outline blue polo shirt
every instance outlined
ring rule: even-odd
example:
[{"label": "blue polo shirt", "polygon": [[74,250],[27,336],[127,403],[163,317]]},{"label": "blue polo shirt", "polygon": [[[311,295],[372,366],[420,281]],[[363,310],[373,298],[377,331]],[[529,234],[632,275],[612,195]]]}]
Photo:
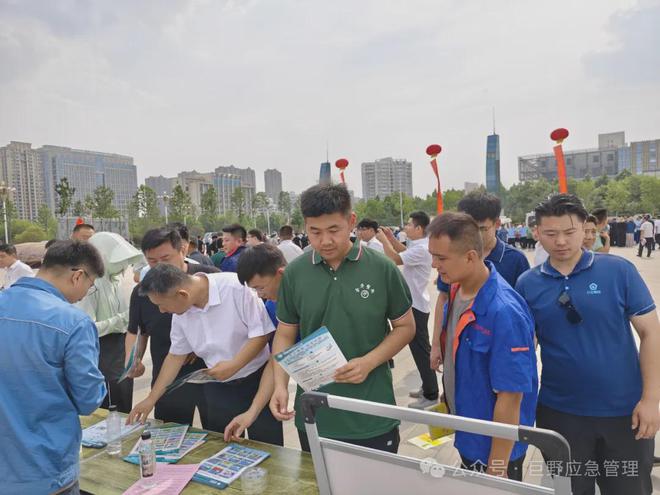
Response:
[{"label": "blue polo shirt", "polygon": [[242,253],[246,248],[245,246],[239,246],[232,254],[224,257],[220,263],[219,269],[223,272],[230,272],[237,273],[237,265],[240,257]]},{"label": "blue polo shirt", "polygon": [[[642,383],[638,353],[633,336],[629,318],[655,310],[655,304],[647,287],[633,264],[621,257],[584,251],[581,258],[570,275],[563,276],[547,261],[524,274],[518,281],[516,289],[528,302],[536,322],[536,332],[541,349],[542,371],[539,403],[561,412],[582,416],[614,417],[630,415],[641,397]],[[567,320],[566,311],[557,301],[563,290],[568,293],[572,303],[584,320],[578,324],[572,324]]]},{"label": "blue polo shirt", "polygon": [[[538,386],[536,356],[534,346],[534,321],[525,301],[498,273],[490,262],[486,261],[490,271],[489,278],[479,291],[472,304],[462,315],[457,326],[453,343],[446,343],[447,309],[456,291],[445,306],[441,344],[443,352],[455,352],[455,389],[456,415],[492,421],[498,392],[523,392],[520,414],[520,424],[530,426],[534,425]],[[455,446],[462,456],[472,461],[487,464],[491,448],[492,437],[457,431],[455,435]],[[516,442],[512,451],[510,460],[516,460],[525,454],[527,447],[524,443]]]},{"label": "blue polo shirt", "polygon": [[[524,254],[514,247],[507,244],[498,238],[496,245],[485,259],[493,264],[498,273],[514,288],[519,276],[530,268],[529,262]],[[448,293],[450,289],[449,284],[445,284],[438,276],[437,287],[439,291]]]}]

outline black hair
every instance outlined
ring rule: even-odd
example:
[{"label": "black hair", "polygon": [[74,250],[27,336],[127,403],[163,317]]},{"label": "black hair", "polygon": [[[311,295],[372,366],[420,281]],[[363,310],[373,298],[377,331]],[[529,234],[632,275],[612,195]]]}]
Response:
[{"label": "black hair", "polygon": [[466,213],[460,212],[446,212],[434,218],[427,229],[430,238],[437,238],[441,236],[447,236],[454,243],[462,245],[466,252],[470,250],[475,250],[481,258],[483,255],[483,242],[478,225],[474,219]]},{"label": "black hair", "polygon": [[102,277],[105,273],[103,260],[98,250],[90,243],[81,241],[67,240],[64,240],[53,243],[45,253],[41,268],[47,270],[57,267],[72,268],[84,267],[98,277]]},{"label": "black hair", "polygon": [[222,228],[222,232],[231,234],[234,237],[239,238],[243,241],[247,240],[246,239],[247,233],[245,228],[241,224],[233,223],[235,224],[228,225]]},{"label": "black hair", "polygon": [[548,199],[538,204],[535,209],[535,214],[536,222],[540,225],[542,217],[572,215],[576,215],[582,223],[586,220],[588,213],[581,201],[576,195],[570,194],[557,194],[552,196]]},{"label": "black hair", "polygon": [[184,241],[188,241],[190,237],[189,236],[189,231],[187,226],[186,225],[179,222],[172,222],[169,227],[177,231],[179,235]]},{"label": "black hair", "polygon": [[302,193],[300,201],[301,212],[304,218],[310,218],[319,217],[323,215],[338,213],[348,216],[351,212],[351,200],[349,192],[345,186],[336,184],[322,185],[319,184],[311,187]]},{"label": "black hair", "polygon": [[270,244],[261,244],[256,246],[250,247],[243,251],[237,265],[237,274],[239,281],[243,284],[248,283],[255,275],[266,276],[270,276],[275,275],[278,269],[287,265],[287,263],[281,251],[277,247]]},{"label": "black hair", "polygon": [[368,218],[364,218],[357,224],[357,228],[360,229],[373,229],[374,231],[378,231],[379,225],[377,221]]},{"label": "black hair", "polygon": [[47,241],[44,247],[46,249],[50,248],[56,241],[57,243],[57,239],[51,239]]},{"label": "black hair", "polygon": [[593,223],[596,225],[599,223],[597,217],[593,215],[589,214],[591,215],[588,215],[585,221],[585,223],[588,222]]},{"label": "black hair", "polygon": [[294,232],[293,227],[289,225],[285,225],[280,227],[279,231],[279,235],[281,239],[288,240],[293,238]]},{"label": "black hair", "polygon": [[248,231],[247,234],[250,236],[257,238],[260,242],[264,242],[265,238],[264,233],[260,230],[255,228]]},{"label": "black hair", "polygon": [[422,211],[414,211],[409,216],[412,220],[415,226],[422,227],[423,231],[425,232],[430,223],[430,219],[428,214]]},{"label": "black hair", "polygon": [[175,250],[180,251],[182,246],[182,238],[177,230],[173,229],[159,228],[153,229],[146,232],[142,239],[141,246],[142,253],[145,253],[149,250],[156,248],[167,242],[169,242]]},{"label": "black hair", "polygon": [[82,223],[81,224],[77,224],[73,229],[73,233],[75,233],[82,229],[88,229],[95,230],[94,226],[90,224]]},{"label": "black hair", "polygon": [[14,245],[5,243],[0,243],[0,252],[4,252],[8,255],[16,257],[17,255],[17,251]]},{"label": "black hair", "polygon": [[597,208],[592,211],[592,215],[598,220],[596,223],[600,223],[606,220],[608,215],[608,212],[606,208]]},{"label": "black hair", "polygon": [[165,294],[171,290],[179,287],[189,281],[190,276],[175,266],[165,263],[159,263],[148,271],[144,278],[140,283],[140,287],[139,291],[141,295],[146,295],[150,293]]},{"label": "black hair", "polygon": [[478,222],[482,222],[486,220],[491,220],[496,221],[500,216],[502,208],[501,201],[497,196],[483,191],[472,191],[461,199],[458,203],[457,207],[458,211],[466,213]]}]

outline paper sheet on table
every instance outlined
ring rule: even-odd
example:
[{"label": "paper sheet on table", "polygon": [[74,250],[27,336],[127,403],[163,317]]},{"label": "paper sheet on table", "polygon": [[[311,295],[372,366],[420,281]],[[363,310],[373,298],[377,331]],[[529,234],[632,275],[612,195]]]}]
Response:
[{"label": "paper sheet on table", "polygon": [[156,455],[170,454],[176,452],[180,449],[189,427],[188,425],[177,425],[175,426],[166,426],[155,428],[149,428],[148,430],[151,434],[152,444]]},{"label": "paper sheet on table", "polygon": [[141,479],[124,492],[124,495],[178,495],[190,481],[200,465],[197,464],[175,465],[157,463],[155,473],[149,480]]},{"label": "paper sheet on table", "polygon": [[217,380],[206,373],[206,368],[201,370],[197,370],[185,375],[172,383],[165,389],[165,394],[167,394],[187,383],[196,384],[202,384],[212,382],[217,382]]},{"label": "paper sheet on table", "polygon": [[436,447],[443,444],[452,442],[452,437],[445,436],[433,440],[427,432],[416,437],[409,439],[408,442],[421,448],[427,450],[431,448]]},{"label": "paper sheet on table", "polygon": [[[108,440],[106,437],[107,433],[107,421],[105,419],[87,428],[82,431],[82,443],[83,447],[102,447],[106,445]],[[126,425],[122,419],[120,438],[122,438],[144,427],[145,425],[137,423],[130,425]]]},{"label": "paper sheet on table", "polygon": [[313,391],[323,386],[334,382],[334,374],[336,370],[348,362],[328,329],[324,326],[320,328],[285,351],[275,355],[275,359],[287,372],[294,381],[305,391]]},{"label": "paper sheet on table", "polygon": [[126,379],[129,373],[134,370],[138,362],[137,356],[138,352],[138,345],[140,340],[141,332],[139,328],[137,330],[136,339],[129,355],[129,358],[126,364],[125,368],[119,378],[117,383],[119,383]]},{"label": "paper sheet on table", "polygon": [[218,453],[200,463],[198,472],[193,476],[193,480],[204,484],[222,489],[238,478],[247,468],[259,464],[271,455],[267,452],[235,444],[230,444]]},{"label": "paper sheet on table", "polygon": [[[180,448],[179,449],[168,454],[156,454],[156,462],[171,463],[176,463],[184,457],[190,452],[196,448],[204,444],[207,436],[207,432],[194,432],[188,431],[185,436]],[[139,448],[142,441],[140,437],[128,455],[124,457],[124,461],[135,464],[139,464]]]}]

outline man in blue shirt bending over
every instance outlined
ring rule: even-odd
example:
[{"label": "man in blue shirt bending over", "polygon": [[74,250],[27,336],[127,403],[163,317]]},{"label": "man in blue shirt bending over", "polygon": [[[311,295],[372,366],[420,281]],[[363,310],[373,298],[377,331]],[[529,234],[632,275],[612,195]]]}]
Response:
[{"label": "man in blue shirt bending over", "polygon": [[[603,495],[648,494],[652,492],[651,471],[653,462],[654,438],[660,424],[660,326],[651,294],[634,265],[623,258],[607,254],[596,254],[582,249],[587,211],[575,195],[559,194],[538,205],[535,209],[539,240],[549,255],[548,261],[521,275],[515,288],[527,301],[535,319],[537,336],[541,351],[542,371],[536,426],[557,431],[570,443],[572,462],[568,465],[547,465],[552,473],[561,472],[571,477],[573,494],[578,495],[594,494],[596,481]],[[638,353],[630,323],[639,335],[640,344]]]},{"label": "man in blue shirt bending over", "polygon": [[3,495],[47,494],[78,495],[79,459],[81,430],[78,416],[91,414],[102,402],[106,394],[104,379],[98,368],[99,348],[97,329],[88,315],[72,305],[94,290],[94,280],[105,273],[101,256],[90,243],[76,241],[59,241],[47,250],[41,269],[36,278],[23,278],[0,294],[0,374],[0,476]]}]

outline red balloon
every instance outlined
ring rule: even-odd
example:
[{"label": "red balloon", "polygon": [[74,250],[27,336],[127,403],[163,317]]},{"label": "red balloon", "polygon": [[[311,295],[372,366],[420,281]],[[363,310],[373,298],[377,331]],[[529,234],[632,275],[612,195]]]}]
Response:
[{"label": "red balloon", "polygon": [[436,144],[430,144],[426,149],[426,153],[430,156],[434,156],[438,155],[442,151],[442,147],[440,145]]},{"label": "red balloon", "polygon": [[569,135],[569,131],[567,129],[563,128],[558,128],[553,131],[550,135],[550,137],[553,141],[557,141],[566,139]]},{"label": "red balloon", "polygon": [[78,225],[80,225],[84,224],[84,220],[80,217],[78,217],[75,223],[76,227]]},{"label": "red balloon", "polygon": [[335,166],[339,169],[343,170],[343,169],[347,168],[349,163],[347,159],[343,158],[336,160]]}]

